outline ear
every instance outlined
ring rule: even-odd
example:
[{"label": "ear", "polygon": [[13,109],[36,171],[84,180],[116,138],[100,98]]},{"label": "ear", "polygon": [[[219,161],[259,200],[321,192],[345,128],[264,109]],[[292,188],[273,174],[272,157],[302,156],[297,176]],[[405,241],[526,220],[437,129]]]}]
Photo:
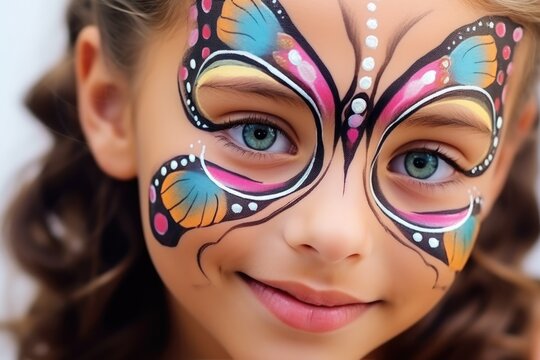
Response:
[{"label": "ear", "polygon": [[524,104],[520,112],[519,116],[512,120],[517,124],[510,124],[504,142],[504,147],[499,150],[499,159],[494,168],[495,174],[493,178],[495,182],[493,187],[495,194],[499,194],[506,181],[509,172],[519,151],[526,140],[535,134],[535,124],[537,123],[539,114],[538,102],[535,96],[531,96]]},{"label": "ear", "polygon": [[129,88],[126,76],[107,61],[101,44],[99,30],[94,26],[88,26],[83,29],[79,35],[75,49],[75,62],[79,118],[82,128],[91,151],[100,168],[109,176],[122,180],[127,180],[136,177],[136,160],[134,126],[132,121]]}]

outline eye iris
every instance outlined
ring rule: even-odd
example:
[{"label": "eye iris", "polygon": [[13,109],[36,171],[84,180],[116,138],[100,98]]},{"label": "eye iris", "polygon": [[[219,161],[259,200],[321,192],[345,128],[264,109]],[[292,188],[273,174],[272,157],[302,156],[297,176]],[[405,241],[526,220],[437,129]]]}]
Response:
[{"label": "eye iris", "polygon": [[414,152],[408,154],[405,158],[405,168],[408,174],[413,177],[420,179],[426,179],[430,177],[437,171],[438,165],[438,158],[432,154],[424,152]]},{"label": "eye iris", "polygon": [[243,138],[247,146],[252,149],[260,151],[268,150],[275,142],[277,138],[277,131],[276,129],[266,125],[256,124],[248,124],[244,126],[243,133]]}]

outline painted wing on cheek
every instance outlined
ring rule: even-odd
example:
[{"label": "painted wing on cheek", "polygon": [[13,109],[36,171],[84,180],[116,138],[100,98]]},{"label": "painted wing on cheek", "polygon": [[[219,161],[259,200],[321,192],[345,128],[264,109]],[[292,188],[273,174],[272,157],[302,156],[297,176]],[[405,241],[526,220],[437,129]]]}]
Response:
[{"label": "painted wing on cheek", "polygon": [[443,239],[449,267],[454,271],[461,271],[464,267],[472,251],[475,239],[476,239],[479,228],[475,217],[470,217],[462,227],[453,232],[445,233]]},{"label": "painted wing on cheek", "polygon": [[[192,229],[207,227],[229,221],[238,220],[255,214],[269,205],[274,200],[266,198],[265,192],[285,187],[285,184],[267,185],[261,184],[247,178],[236,175],[192,155],[177,157],[165,163],[154,176],[149,189],[149,202],[150,224],[154,236],[162,245],[172,247],[176,246],[184,234]],[[257,192],[251,196],[243,194],[232,188],[226,190],[218,179],[222,179],[240,187],[248,187]]]},{"label": "painted wing on cheek", "polygon": [[170,174],[164,181],[162,186],[161,197],[164,205],[176,223],[187,229],[208,226],[212,224],[221,222],[227,213],[227,200],[223,191],[202,174],[191,171],[179,171]]},{"label": "painted wing on cheek", "polygon": [[[162,244],[166,246],[176,246],[181,236],[190,229],[208,226],[222,222],[228,213],[228,202],[224,191],[211,182],[194,164],[189,163],[186,158],[179,158],[165,164],[155,176],[149,190],[150,224],[155,238]],[[181,166],[182,170],[176,170]]]}]

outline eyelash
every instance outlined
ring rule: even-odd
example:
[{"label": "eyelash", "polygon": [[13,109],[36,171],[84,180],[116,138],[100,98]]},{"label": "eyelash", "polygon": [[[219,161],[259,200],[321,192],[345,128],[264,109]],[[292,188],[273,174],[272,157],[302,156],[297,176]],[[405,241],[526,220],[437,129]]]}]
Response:
[{"label": "eyelash", "polygon": [[[292,154],[296,153],[296,147],[293,140],[291,138],[284,130],[274,122],[262,115],[258,114],[249,114],[247,117],[236,120],[229,118],[221,125],[221,131],[231,129],[235,127],[252,124],[257,125],[263,125],[275,128],[280,136],[284,136],[291,145],[291,149],[289,153]],[[241,147],[231,140],[229,136],[219,133],[215,135],[219,141],[223,142],[225,147],[230,148],[240,153],[244,157],[257,160],[266,160],[276,156],[276,154],[266,152],[251,150]]]},{"label": "eyelash", "polygon": [[414,149],[408,151],[422,151],[430,153],[439,157],[451,166],[457,171],[465,174],[466,170],[458,164],[459,159],[451,155],[446,151],[438,144],[435,149],[425,145],[420,148]]}]

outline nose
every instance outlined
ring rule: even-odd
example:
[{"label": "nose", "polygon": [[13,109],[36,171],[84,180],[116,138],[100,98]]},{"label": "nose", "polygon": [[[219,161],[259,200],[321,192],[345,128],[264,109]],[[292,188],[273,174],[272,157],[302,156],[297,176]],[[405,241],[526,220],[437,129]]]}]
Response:
[{"label": "nose", "polygon": [[346,260],[350,261],[359,260],[369,255],[373,249],[372,234],[367,233],[368,223],[373,215],[367,202],[362,180],[357,176],[349,174],[345,184],[343,173],[343,168],[339,169],[337,165],[334,172],[331,168],[325,178],[299,203],[295,213],[291,213],[286,222],[283,235],[288,245],[299,253],[326,263],[337,263]]}]

